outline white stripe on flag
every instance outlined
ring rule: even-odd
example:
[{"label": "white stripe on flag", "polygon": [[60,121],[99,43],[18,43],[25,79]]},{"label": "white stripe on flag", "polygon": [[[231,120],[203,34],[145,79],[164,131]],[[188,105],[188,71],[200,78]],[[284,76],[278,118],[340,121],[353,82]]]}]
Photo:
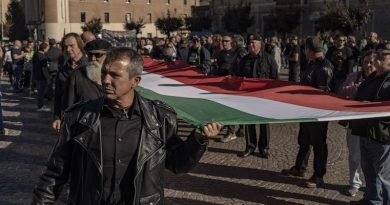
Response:
[{"label": "white stripe on flag", "polygon": [[142,87],[150,90],[162,95],[168,96],[188,98],[203,99],[209,100],[226,106],[231,107],[246,113],[267,118],[284,120],[292,119],[313,118],[319,121],[329,121],[342,120],[357,119],[390,116],[390,112],[348,112],[313,108],[287,103],[261,98],[246,96],[241,96],[222,94],[218,94],[197,88],[157,74],[149,73],[144,71],[140,85]]}]

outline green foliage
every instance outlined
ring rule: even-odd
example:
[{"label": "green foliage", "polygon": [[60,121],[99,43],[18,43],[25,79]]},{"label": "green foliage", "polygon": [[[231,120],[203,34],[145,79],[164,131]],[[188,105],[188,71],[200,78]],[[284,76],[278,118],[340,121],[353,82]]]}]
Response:
[{"label": "green foliage", "polygon": [[156,27],[160,30],[161,33],[167,35],[169,38],[171,33],[172,32],[177,30],[184,25],[183,20],[180,18],[176,17],[172,17],[168,15],[168,17],[158,18],[155,23]]},{"label": "green foliage", "polygon": [[204,16],[206,17],[186,17],[185,20],[185,24],[188,29],[193,32],[195,31],[199,31],[210,30],[211,26],[212,19],[208,16]]},{"label": "green foliage", "polygon": [[244,3],[242,0],[238,5],[238,6],[233,7],[229,5],[226,11],[226,12],[222,18],[222,21],[224,25],[225,30],[232,33],[246,33],[249,27],[251,27],[254,23],[254,17],[250,16],[251,8],[251,3]]},{"label": "green foliage", "polygon": [[347,35],[351,34],[355,31],[361,30],[364,25],[366,25],[371,18],[372,14],[371,10],[367,9],[367,4],[361,4],[355,8],[348,8],[341,4],[337,4],[334,6],[329,6],[326,12],[318,21],[318,26],[321,32],[328,31],[340,31],[344,34]]},{"label": "green foliage", "polygon": [[8,10],[6,14],[6,27],[10,29],[8,29],[8,33],[10,40],[10,41],[19,40],[25,40],[27,39],[29,35],[28,30],[26,26],[24,8],[23,10],[22,2],[17,0],[11,0],[8,6]]},{"label": "green foliage", "polygon": [[266,28],[269,30],[278,32],[280,34],[284,35],[290,33],[292,33],[294,29],[298,27],[299,24],[300,26],[301,13],[301,9],[299,8],[289,8],[288,10],[284,9],[276,9],[272,15],[268,17],[269,23],[268,21],[269,28]]},{"label": "green foliage", "polygon": [[137,35],[138,34],[142,32],[141,31],[145,26],[145,22],[144,24],[143,18],[139,18],[138,21],[134,22],[135,21],[127,22],[124,24],[124,28],[127,30],[135,30]]},{"label": "green foliage", "polygon": [[84,33],[84,31],[89,31],[96,35],[100,33],[102,29],[103,26],[100,18],[95,18],[97,17],[93,18],[89,21],[84,23],[83,27],[82,25],[81,27]]}]

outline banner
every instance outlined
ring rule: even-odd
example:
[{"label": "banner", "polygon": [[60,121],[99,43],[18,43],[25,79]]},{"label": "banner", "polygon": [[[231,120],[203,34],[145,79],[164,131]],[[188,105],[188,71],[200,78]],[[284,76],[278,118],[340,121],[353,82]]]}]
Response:
[{"label": "banner", "polygon": [[135,30],[127,31],[112,31],[103,29],[101,33],[102,37],[102,39],[107,41],[114,47],[129,47],[134,49],[135,51],[137,48],[137,43],[136,34]]},{"label": "banner", "polygon": [[321,90],[291,82],[266,79],[231,77],[208,77],[199,72],[197,68],[187,65],[180,61],[172,62],[160,62],[144,56],[145,67],[141,82],[138,88],[139,93],[147,98],[160,100],[172,106],[177,112],[179,117],[192,124],[199,126],[212,121],[218,121],[228,125],[298,122],[329,121],[358,119],[390,116],[390,101],[382,102],[362,102],[345,99],[334,94],[328,93]]}]

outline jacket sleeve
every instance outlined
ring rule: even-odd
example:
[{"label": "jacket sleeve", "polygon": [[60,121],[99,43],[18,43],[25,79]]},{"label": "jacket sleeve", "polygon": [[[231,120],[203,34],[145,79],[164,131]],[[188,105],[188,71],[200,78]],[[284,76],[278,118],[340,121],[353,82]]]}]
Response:
[{"label": "jacket sleeve", "polygon": [[176,118],[175,114],[169,114],[170,116],[165,119],[166,125],[170,125],[166,129],[166,156],[165,167],[174,173],[184,173],[188,172],[197,165],[206,150],[208,144],[208,140],[201,140],[201,135],[194,130],[186,140],[182,140],[177,134],[177,125]]},{"label": "jacket sleeve", "polygon": [[268,58],[268,60],[270,69],[269,73],[270,71],[270,79],[273,79],[278,80],[279,78],[278,67],[279,67],[275,59],[273,58]]},{"label": "jacket sleeve", "polygon": [[199,67],[199,68],[203,73],[208,74],[211,70],[211,58],[210,53],[206,48],[202,47],[201,50],[201,55],[200,53],[201,57],[200,55],[201,61]]},{"label": "jacket sleeve", "polygon": [[67,122],[68,117],[64,116],[64,122],[61,126],[61,134],[53,149],[48,161],[46,167],[41,176],[38,184],[33,191],[33,199],[32,204],[35,205],[53,204],[58,198],[61,192],[63,186],[68,180],[69,173],[70,169],[70,165],[71,151],[73,146],[70,133],[71,129]]}]

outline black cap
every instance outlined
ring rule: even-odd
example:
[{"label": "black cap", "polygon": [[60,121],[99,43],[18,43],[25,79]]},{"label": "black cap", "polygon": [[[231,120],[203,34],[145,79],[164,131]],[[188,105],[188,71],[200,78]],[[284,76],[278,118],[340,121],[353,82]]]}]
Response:
[{"label": "black cap", "polygon": [[381,43],[377,46],[376,50],[381,53],[384,54],[390,54],[390,43]]},{"label": "black cap", "polygon": [[323,41],[320,37],[316,36],[317,37],[310,37],[306,39],[306,45],[307,49],[311,50],[315,52],[322,52],[323,50]]},{"label": "black cap", "polygon": [[84,50],[87,52],[94,50],[107,50],[111,48],[113,46],[110,43],[104,40],[100,39],[95,39],[97,40],[93,40],[89,42],[85,45]]}]

